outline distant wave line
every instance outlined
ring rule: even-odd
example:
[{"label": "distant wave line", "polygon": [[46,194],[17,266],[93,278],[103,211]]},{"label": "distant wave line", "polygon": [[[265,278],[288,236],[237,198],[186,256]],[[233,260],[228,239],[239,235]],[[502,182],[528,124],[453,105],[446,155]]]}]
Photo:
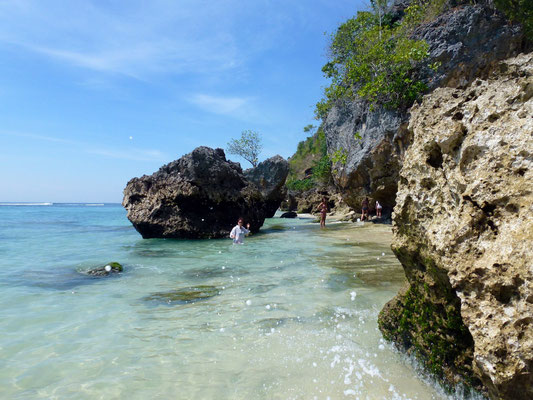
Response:
[{"label": "distant wave line", "polygon": [[51,206],[55,203],[47,202],[45,203],[0,203],[0,206]]},{"label": "distant wave line", "polygon": [[54,205],[59,206],[72,206],[76,207],[85,206],[105,206],[105,203],[54,203]]},{"label": "distant wave line", "polygon": [[54,205],[59,206],[72,206],[76,207],[83,206],[105,206],[105,203],[54,203]]}]

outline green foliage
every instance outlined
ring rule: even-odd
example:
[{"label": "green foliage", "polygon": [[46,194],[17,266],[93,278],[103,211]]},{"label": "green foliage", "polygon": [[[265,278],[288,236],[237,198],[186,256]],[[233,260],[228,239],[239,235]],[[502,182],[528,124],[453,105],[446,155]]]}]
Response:
[{"label": "green foliage", "polygon": [[[331,177],[331,162],[327,154],[326,138],[323,130],[312,125],[308,125],[304,128],[304,132],[315,132],[314,134],[298,144],[297,151],[289,160],[289,164],[290,170],[286,185],[289,189],[301,191],[309,189],[318,185],[327,183]],[[306,171],[312,170],[310,176],[305,176]]]},{"label": "green foliage", "polygon": [[339,163],[344,166],[346,164],[347,160],[347,151],[344,149],[337,149],[330,157],[331,161],[334,163]]},{"label": "green foliage", "polygon": [[237,155],[243,158],[252,164],[253,167],[256,167],[258,163],[258,157],[262,149],[262,140],[261,136],[258,132],[250,130],[242,131],[240,139],[232,139],[228,144],[228,153]]},{"label": "green foliage", "polygon": [[520,23],[523,27],[525,33],[529,40],[533,40],[533,0],[494,0],[495,6],[507,16],[511,21]]},{"label": "green foliage", "polygon": [[428,64],[428,67],[434,71],[434,72],[438,72],[437,71],[440,67],[442,63],[439,61],[435,62],[430,64]]},{"label": "green foliage", "polygon": [[330,180],[331,176],[331,167],[332,163],[328,155],[324,155],[321,159],[316,162],[315,163],[312,169],[313,180],[326,183]]},{"label": "green foliage", "polygon": [[312,124],[307,124],[303,129],[303,130],[305,133],[309,133],[314,134],[316,130],[317,127],[316,126]]},{"label": "green foliage", "polygon": [[[414,77],[415,70],[429,55],[428,51],[429,47],[425,41],[411,39],[410,34],[417,25],[440,14],[446,5],[446,0],[423,0],[415,1],[406,9],[404,17],[401,22],[392,24],[390,16],[386,13],[390,0],[372,0],[372,12],[358,12],[357,16],[341,24],[331,38],[329,49],[329,60],[322,69],[324,75],[332,80],[331,85],[324,89],[324,98],[317,103],[315,113],[316,119],[323,119],[336,101],[353,99],[356,95],[370,102],[371,106],[380,105],[394,109],[410,106],[427,88],[425,84]],[[434,63],[431,67],[435,71],[441,65]]]},{"label": "green foliage", "polygon": [[310,189],[314,187],[315,183],[313,179],[311,178],[306,178],[299,180],[295,179],[293,180],[287,181],[286,186],[288,189],[296,191],[305,191]]}]

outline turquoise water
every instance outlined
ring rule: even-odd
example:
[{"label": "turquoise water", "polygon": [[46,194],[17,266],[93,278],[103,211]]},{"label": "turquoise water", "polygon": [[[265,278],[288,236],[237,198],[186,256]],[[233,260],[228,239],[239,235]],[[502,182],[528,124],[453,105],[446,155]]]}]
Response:
[{"label": "turquoise water", "polygon": [[[390,227],[331,223],[324,231],[310,219],[286,220],[275,218],[266,221],[261,233],[247,238],[243,246],[233,246],[230,239],[200,241],[144,239],[129,224],[124,210],[118,205],[50,205],[0,206],[0,398],[5,399],[319,399],[445,399],[442,391],[421,379],[409,362],[383,341],[376,322],[379,311],[403,283],[403,271],[390,250]],[[195,289],[207,292],[206,298],[191,302],[160,300],[154,294]],[[124,273],[102,278],[91,278],[82,272],[114,260],[124,264]]]}]

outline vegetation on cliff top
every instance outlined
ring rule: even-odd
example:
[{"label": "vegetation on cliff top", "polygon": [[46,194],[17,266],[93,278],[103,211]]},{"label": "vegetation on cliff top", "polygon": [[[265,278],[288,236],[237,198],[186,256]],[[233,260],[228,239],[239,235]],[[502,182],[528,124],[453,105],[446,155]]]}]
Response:
[{"label": "vegetation on cliff top", "polygon": [[333,79],[331,85],[325,88],[325,96],[316,106],[316,115],[320,120],[325,117],[335,101],[345,99],[353,99],[356,95],[375,105],[382,105],[388,108],[398,108],[408,106],[426,89],[426,85],[414,76],[415,67],[428,57],[428,44],[422,40],[414,40],[409,37],[413,29],[430,15],[438,14],[443,5],[443,0],[415,1],[405,11],[405,15],[401,21],[393,21],[392,16],[386,13],[389,7],[390,0],[373,0],[372,11],[358,12],[357,16],[343,23],[332,36],[329,48],[329,60],[322,69],[326,77]]},{"label": "vegetation on cliff top", "polygon": [[[423,40],[414,40],[411,36],[415,28],[421,24],[430,21],[450,7],[451,3],[445,0],[412,0],[399,21],[389,13],[391,0],[371,0],[371,11],[361,11],[354,17],[341,24],[331,38],[329,49],[329,60],[322,68],[324,75],[333,81],[324,91],[324,97],[316,105],[315,114],[318,119],[324,119],[334,103],[340,100],[351,100],[357,96],[368,101],[372,107],[379,105],[392,109],[409,107],[427,88],[424,82],[416,77],[416,72],[429,56],[427,43]],[[533,0],[496,0],[492,3],[487,1],[487,6],[495,7],[506,15],[510,20],[521,24],[527,38],[533,41]],[[433,70],[437,70],[441,64],[435,63],[427,65]],[[469,3],[464,0],[454,4]]]},{"label": "vegetation on cliff top", "polygon": [[292,190],[303,191],[308,190],[320,184],[327,184],[331,177],[331,161],[327,154],[325,134],[321,128],[317,128],[312,125],[304,126],[304,132],[309,133],[315,132],[305,140],[300,142],[296,152],[289,160],[289,165],[290,171],[287,180],[286,186]]}]

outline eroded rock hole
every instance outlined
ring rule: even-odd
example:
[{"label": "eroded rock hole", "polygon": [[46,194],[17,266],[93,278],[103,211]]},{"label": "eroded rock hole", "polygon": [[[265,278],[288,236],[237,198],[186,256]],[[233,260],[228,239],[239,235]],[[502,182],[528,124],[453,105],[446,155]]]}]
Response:
[{"label": "eroded rock hole", "polygon": [[494,122],[498,120],[500,116],[497,114],[492,114],[488,116],[488,119],[490,123]]},{"label": "eroded rock hole", "polygon": [[459,111],[455,113],[452,118],[454,120],[462,120],[464,116],[462,112]]},{"label": "eroded rock hole", "polygon": [[500,285],[502,286],[498,286],[493,289],[493,294],[498,301],[503,304],[508,304],[511,300],[513,297],[517,297],[519,293],[518,288],[512,285]]},{"label": "eroded rock hole", "polygon": [[434,145],[430,152],[428,157],[427,162],[432,167],[437,169],[442,168],[443,160],[442,152],[440,148],[436,145]]}]

